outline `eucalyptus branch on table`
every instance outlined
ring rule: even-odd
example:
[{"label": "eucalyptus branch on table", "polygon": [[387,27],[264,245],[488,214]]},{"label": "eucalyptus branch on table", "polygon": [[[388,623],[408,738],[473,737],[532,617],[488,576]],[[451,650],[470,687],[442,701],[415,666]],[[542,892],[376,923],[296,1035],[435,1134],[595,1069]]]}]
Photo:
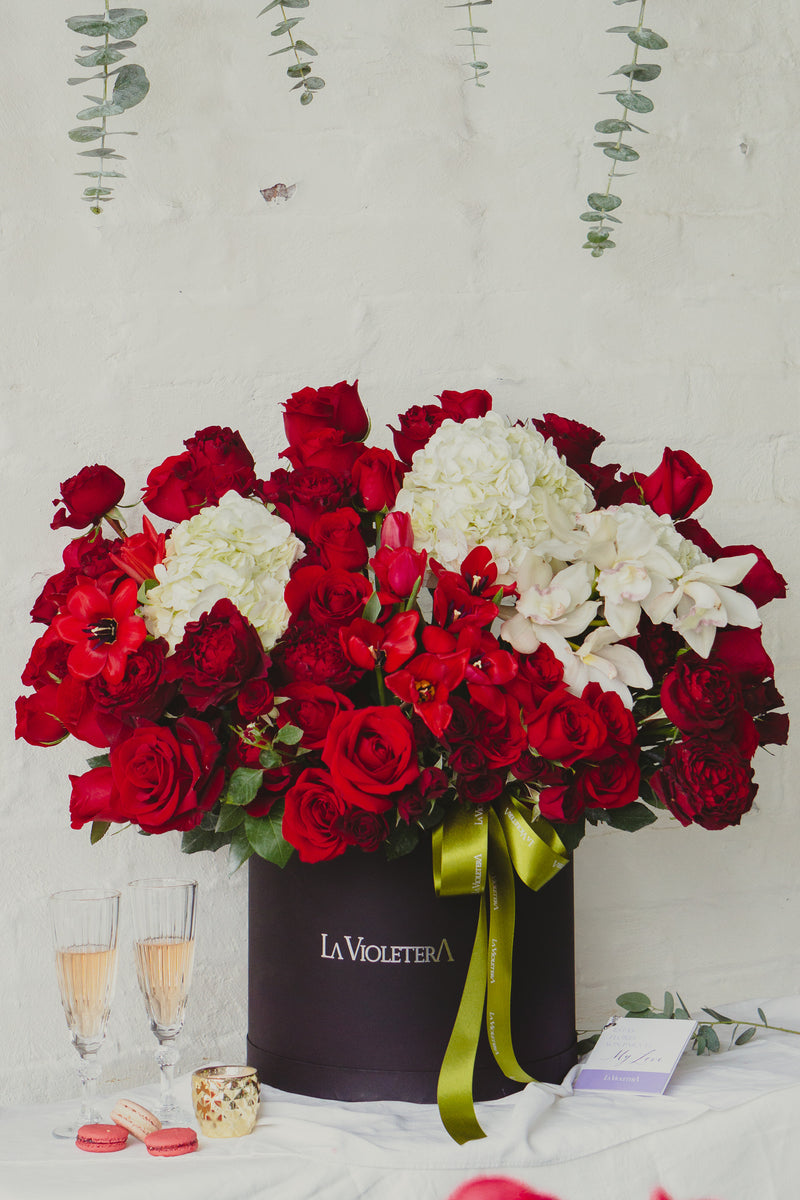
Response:
[{"label": "eucalyptus branch on table", "polygon": [[[733,1027],[727,1049],[746,1044],[754,1037],[759,1028],[800,1035],[800,1031],[770,1024],[762,1007],[757,1008],[758,1022],[749,1023],[726,1016],[714,1009],[705,1006],[701,1009],[713,1019],[698,1025],[692,1040],[693,1047],[698,1055],[720,1052],[723,1046],[714,1026]],[[679,993],[676,993],[678,1004],[671,992],[665,990],[663,1008],[656,1009],[647,995],[641,992],[635,991],[624,993],[617,997],[615,1003],[625,1010],[623,1016],[627,1018],[666,1019],[690,1020],[691,1016]],[[600,1032],[594,1032],[578,1042],[578,1054],[584,1054],[593,1048],[600,1036]],[[737,1032],[745,1025],[741,1033]]]},{"label": "eucalyptus branch on table", "polygon": [[[110,133],[107,127],[108,118],[119,115],[138,104],[147,96],[150,86],[145,72],[140,65],[129,64],[109,70],[110,66],[124,59],[123,50],[134,48],[135,42],[128,40],[148,20],[144,10],[133,8],[109,9],[109,0],[105,0],[105,12],[98,15],[77,16],[67,19],[66,24],[71,30],[91,39],[103,39],[99,45],[86,45],[81,48],[89,53],[76,56],[77,65],[86,68],[101,67],[97,74],[67,79],[70,86],[81,85],[95,79],[102,80],[102,96],[85,95],[92,105],[76,113],[79,121],[100,123],[82,125],[69,131],[69,138],[78,143],[99,142],[98,146],[79,152],[83,156],[99,160],[96,169],[77,172],[94,180],[93,184],[85,188],[82,198],[90,203],[92,213],[101,214],[103,205],[112,199],[113,187],[105,186],[105,181],[124,177],[123,173],[106,167],[106,160],[121,160],[125,158],[105,143]],[[135,130],[113,130],[115,135],[135,136]],[[108,91],[113,78],[113,90]]]},{"label": "eucalyptus branch on table", "polygon": [[258,16],[280,7],[281,19],[271,32],[271,37],[278,37],[288,33],[289,43],[269,55],[274,56],[285,53],[292,53],[295,61],[286,69],[290,78],[298,80],[290,90],[300,90],[300,101],[303,106],[312,103],[315,92],[325,87],[325,81],[319,76],[311,73],[312,69],[311,64],[305,59],[317,56],[318,51],[307,42],[294,36],[293,29],[305,18],[296,16],[288,18],[286,10],[304,9],[309,7],[310,0],[272,0],[261,11]]},{"label": "eucalyptus branch on table", "polygon": [[611,191],[614,179],[624,177],[617,172],[618,163],[631,163],[639,160],[639,152],[623,141],[623,134],[635,130],[641,133],[648,132],[630,120],[630,113],[645,114],[654,109],[653,101],[642,92],[634,89],[634,82],[648,82],[656,79],[662,71],[658,64],[639,63],[639,49],[658,50],[666,48],[668,43],[662,36],[643,26],[647,0],[612,0],[615,5],[640,3],[638,24],[611,27],[607,32],[625,34],[635,44],[631,61],[618,68],[613,74],[625,76],[629,82],[626,88],[601,93],[614,95],[623,112],[620,116],[599,121],[594,126],[596,133],[617,135],[614,140],[594,142],[612,162],[604,191],[590,193],[587,198],[590,211],[581,214],[581,220],[593,224],[583,248],[590,250],[592,257],[601,257],[606,250],[614,248],[616,244],[611,238],[607,223],[621,224],[620,219],[610,214],[622,204],[622,199]]},{"label": "eucalyptus branch on table", "polygon": [[472,9],[479,6],[490,5],[494,0],[463,0],[459,3],[447,4],[448,8],[467,8],[468,25],[463,27],[457,27],[456,32],[466,32],[470,34],[470,41],[467,46],[471,51],[471,61],[463,65],[470,68],[473,73],[473,81],[476,86],[481,88],[485,86],[480,80],[489,73],[488,63],[479,56],[478,51],[484,44],[478,42],[476,38],[489,32],[484,26],[476,25]]}]

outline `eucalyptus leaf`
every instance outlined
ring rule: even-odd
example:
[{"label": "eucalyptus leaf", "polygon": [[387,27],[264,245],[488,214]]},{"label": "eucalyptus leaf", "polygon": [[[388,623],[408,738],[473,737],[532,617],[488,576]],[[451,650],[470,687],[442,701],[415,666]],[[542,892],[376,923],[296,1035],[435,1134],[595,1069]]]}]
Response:
[{"label": "eucalyptus leaf", "polygon": [[477,61],[463,64],[481,72],[486,72],[488,68],[488,63],[481,61]]},{"label": "eucalyptus leaf", "polygon": [[93,67],[99,65],[109,65],[124,58],[123,54],[119,52],[116,48],[104,46],[85,56],[76,56],[75,61],[80,65],[86,67]]},{"label": "eucalyptus leaf", "polygon": [[286,53],[292,52],[293,48],[292,44],[288,44],[275,51],[271,52],[268,56],[274,56]]},{"label": "eucalyptus leaf", "polygon": [[125,156],[118,154],[113,149],[104,147],[105,148],[95,148],[85,151],[79,152],[80,156],[92,157],[104,159],[115,159],[124,160]]},{"label": "eucalyptus leaf", "polygon": [[743,1045],[750,1041],[756,1035],[756,1027],[750,1026],[741,1033],[735,1040],[735,1045]]},{"label": "eucalyptus leaf", "polygon": [[631,125],[623,119],[619,118],[603,119],[597,122],[594,127],[596,132],[604,133],[625,132],[631,130]]},{"label": "eucalyptus leaf", "polygon": [[607,240],[610,235],[607,230],[597,230],[599,231],[592,230],[587,235],[587,242],[598,244]]},{"label": "eucalyptus leaf", "polygon": [[85,198],[110,196],[112,189],[100,187],[96,187],[92,188],[88,188],[84,189],[83,196]]},{"label": "eucalyptus leaf", "polygon": [[632,148],[625,145],[618,146],[605,146],[602,151],[606,156],[617,161],[630,162],[638,160],[640,156],[637,151]]},{"label": "eucalyptus leaf", "polygon": [[311,56],[317,56],[319,52],[302,39],[298,39],[295,43],[296,50]]},{"label": "eucalyptus leaf", "polygon": [[286,865],[292,856],[294,848],[283,838],[282,831],[283,805],[276,805],[266,816],[258,818],[245,816],[244,828],[250,845],[259,856],[281,867]]},{"label": "eucalyptus leaf", "polygon": [[114,103],[106,102],[79,111],[76,115],[77,119],[84,120],[91,120],[107,116],[118,115],[125,111],[122,107]]},{"label": "eucalyptus leaf", "polygon": [[311,65],[307,63],[302,63],[300,64],[292,64],[287,70],[287,74],[292,78],[302,78],[311,72]]},{"label": "eucalyptus leaf", "polygon": [[628,33],[628,37],[636,44],[651,50],[660,50],[668,47],[668,42],[660,35],[649,29],[645,29],[637,30],[635,29]]},{"label": "eucalyptus leaf", "polygon": [[758,1015],[764,1025],[768,1024],[767,1018],[763,1010],[759,1007],[757,1010]]},{"label": "eucalyptus leaf", "polygon": [[301,105],[306,105],[312,102],[313,98],[313,92],[308,91],[304,91],[300,98]]},{"label": "eucalyptus leaf", "polygon": [[706,1044],[705,1037],[698,1034],[695,1040],[695,1048],[698,1056],[702,1055],[706,1049]]},{"label": "eucalyptus leaf", "polygon": [[672,1018],[675,1012],[675,1002],[671,992],[665,990],[663,1008],[665,1017]]},{"label": "eucalyptus leaf", "polygon": [[604,220],[604,214],[597,212],[585,212],[580,215],[580,219],[586,222],[599,222]]},{"label": "eucalyptus leaf", "polygon": [[711,1017],[720,1022],[728,1024],[733,1024],[737,1023],[733,1019],[728,1017],[709,1007],[704,1006],[702,1010],[710,1015]]},{"label": "eucalyptus leaf", "polygon": [[630,1012],[642,1012],[651,1008],[651,1000],[647,995],[641,992],[633,991],[621,994],[616,999],[616,1004]]},{"label": "eucalyptus leaf", "polygon": [[614,210],[622,204],[622,199],[612,194],[592,193],[587,196],[587,202],[592,209],[603,212],[608,212]]},{"label": "eucalyptus leaf", "polygon": [[709,1026],[704,1027],[704,1035],[707,1046],[710,1052],[717,1053],[720,1049],[720,1043],[719,1038],[715,1030]]},{"label": "eucalyptus leaf", "polygon": [[485,34],[489,31],[486,27],[474,26],[467,26],[465,27],[456,27],[456,31],[463,31],[478,34]]},{"label": "eucalyptus leaf", "polygon": [[325,87],[325,82],[321,77],[315,76],[309,76],[304,79],[303,83],[306,88],[313,91],[321,89]]},{"label": "eucalyptus leaf", "polygon": [[129,64],[119,69],[112,94],[112,101],[124,111],[138,105],[146,96],[150,89],[150,84],[145,72],[141,66]]},{"label": "eucalyptus leaf", "polygon": [[282,21],[271,30],[271,36],[276,37],[281,36],[287,32],[292,28],[301,22],[303,18],[298,17]]},{"label": "eucalyptus leaf", "polygon": [[660,65],[656,64],[648,64],[630,63],[621,67],[612,74],[623,75],[640,82],[645,82],[655,80],[661,73],[662,69]]},{"label": "eucalyptus leaf", "polygon": [[[66,21],[68,28],[89,37],[112,37],[116,39],[122,39],[130,37],[147,22],[147,16],[144,10],[131,8],[112,9],[106,14],[70,17]],[[287,4],[290,0],[284,0]]]},{"label": "eucalyptus leaf", "polygon": [[619,26],[611,27],[605,31],[612,33],[628,33],[635,32],[637,27],[629,25],[623,25]]},{"label": "eucalyptus leaf", "polygon": [[616,94],[617,101],[624,107],[638,113],[647,113],[653,111],[654,107],[653,101],[647,96],[640,92],[628,91],[623,91]]},{"label": "eucalyptus leaf", "polygon": [[102,178],[126,178],[125,173],[109,170],[105,170],[101,171],[95,170],[93,171],[89,171],[75,172],[76,175],[85,177]]},{"label": "eucalyptus leaf", "polygon": [[603,252],[602,247],[594,247],[591,252],[591,256],[597,258],[602,256]]}]

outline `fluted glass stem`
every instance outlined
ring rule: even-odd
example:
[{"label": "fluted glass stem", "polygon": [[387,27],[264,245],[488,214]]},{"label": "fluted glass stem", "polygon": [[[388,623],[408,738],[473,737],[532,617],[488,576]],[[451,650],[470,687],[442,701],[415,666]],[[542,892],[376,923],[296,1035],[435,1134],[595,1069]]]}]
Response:
[{"label": "fluted glass stem", "polygon": [[160,1044],[156,1049],[155,1057],[160,1069],[160,1080],[161,1090],[158,1114],[163,1123],[170,1115],[178,1110],[178,1105],[173,1090],[174,1070],[179,1057],[178,1051],[173,1041]]}]

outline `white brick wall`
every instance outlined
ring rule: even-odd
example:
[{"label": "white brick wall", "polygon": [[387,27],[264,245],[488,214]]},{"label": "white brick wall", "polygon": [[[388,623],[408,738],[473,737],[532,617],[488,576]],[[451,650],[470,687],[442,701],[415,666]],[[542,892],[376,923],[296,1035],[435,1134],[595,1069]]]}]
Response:
[{"label": "white brick wall", "polygon": [[[180,860],[174,843],[123,833],[93,849],[68,827],[66,771],[83,769],[79,748],[36,751],[13,741],[11,710],[33,635],[26,614],[64,541],[47,528],[58,483],[87,463],[107,462],[127,478],[132,498],[149,468],[205,423],[238,425],[266,474],[281,436],[277,404],[293,389],[359,376],[376,432],[399,411],[447,387],[488,386],[500,408],[519,416],[552,408],[605,431],[609,457],[649,471],[665,445],[689,449],[712,473],[716,486],[705,519],[720,541],[760,543],[798,591],[798,274],[796,114],[800,105],[800,26],[791,0],[709,8],[687,0],[649,3],[648,22],[670,39],[661,79],[645,88],[655,101],[637,175],[623,182],[619,249],[594,262],[581,248],[584,195],[603,186],[604,160],[591,146],[593,122],[614,112],[613,98],[596,96],[624,55],[623,42],[601,32],[627,11],[593,0],[564,5],[501,0],[487,12],[491,74],[482,93],[462,85],[452,30],[459,14],[433,1],[312,3],[306,28],[329,86],[306,111],[290,94],[259,6],[212,0],[151,0],[138,46],[153,92],[132,114],[128,172],[102,219],[83,207],[70,129],[81,97],[65,83],[81,40],[64,27],[65,5],[47,0],[6,14],[1,136],[7,181],[0,236],[3,403],[3,747],[0,803],[3,843],[0,1016],[6,1050],[0,1099],[71,1095],[74,1064],[56,994],[44,897],[54,888],[158,873],[198,872],[203,889],[195,988],[183,1043],[185,1063],[242,1056],[245,1021],[245,879],[228,882],[224,860]],[[692,1005],[794,991],[800,984],[796,749],[760,755],[758,807],[737,830],[715,835],[664,824],[638,835],[596,834],[580,850],[577,868],[579,1014],[584,1025],[601,1020],[621,988],[678,988]],[[106,1087],[151,1078],[150,1039],[127,956],[109,1029]],[[766,640],[779,666],[778,682],[796,711],[799,694],[794,598],[769,610]],[[265,205],[259,188],[296,181],[297,196],[279,208]]]}]

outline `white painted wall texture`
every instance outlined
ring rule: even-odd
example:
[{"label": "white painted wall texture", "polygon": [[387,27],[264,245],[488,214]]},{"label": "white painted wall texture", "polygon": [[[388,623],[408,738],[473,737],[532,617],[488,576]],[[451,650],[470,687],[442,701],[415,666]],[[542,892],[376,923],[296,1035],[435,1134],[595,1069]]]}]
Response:
[{"label": "white painted wall texture", "polygon": [[[711,473],[716,486],[703,518],[721,543],[760,543],[794,586],[794,597],[767,610],[766,640],[790,705],[798,711],[797,593],[800,586],[797,384],[800,253],[797,224],[800,21],[792,0],[725,6],[651,0],[647,20],[669,39],[662,78],[646,88],[656,102],[637,175],[620,183],[625,202],[617,250],[594,262],[580,247],[585,194],[603,186],[604,159],[591,145],[593,122],[614,112],[613,98],[597,96],[625,52],[603,29],[629,13],[599,0],[563,4],[500,0],[488,10],[490,75],[482,92],[465,85],[452,29],[461,14],[433,0],[312,2],[306,26],[328,88],[305,110],[289,92],[267,18],[237,0],[150,0],[135,56],[153,81],[151,95],[131,116],[127,177],[101,219],[80,202],[80,161],[66,135],[82,100],[65,82],[82,41],[63,24],[73,7],[46,0],[4,13],[4,101],[0,113],[6,184],[0,234],[3,424],[2,692],[0,1018],[4,1046],[0,1101],[71,1095],[75,1064],[58,1001],[46,920],[46,895],[56,888],[196,871],[202,891],[195,983],[183,1042],[184,1064],[243,1057],[245,1022],[245,874],[228,880],[224,858],[182,860],[175,837],[112,836],[95,848],[69,826],[67,772],[84,769],[78,743],[45,752],[13,740],[13,703],[34,633],[26,615],[45,578],[56,570],[66,535],[48,530],[58,483],[89,463],[108,463],[125,477],[133,501],[148,470],[206,423],[238,426],[266,475],[283,443],[278,403],[297,388],[359,377],[378,441],[389,445],[384,422],[444,388],[487,387],[499,408],[517,417],[554,409],[605,431],[608,456],[630,468],[653,470],[665,444],[688,449]],[[601,1021],[623,987],[678,988],[692,1005],[793,992],[800,984],[797,749],[759,754],[757,807],[738,828],[716,835],[663,820],[645,833],[594,835],[577,854],[577,968],[581,1024]],[[151,1041],[126,949],[104,1056],[107,1089],[152,1078]],[[259,191],[279,181],[298,184],[291,202],[267,206]]]}]

